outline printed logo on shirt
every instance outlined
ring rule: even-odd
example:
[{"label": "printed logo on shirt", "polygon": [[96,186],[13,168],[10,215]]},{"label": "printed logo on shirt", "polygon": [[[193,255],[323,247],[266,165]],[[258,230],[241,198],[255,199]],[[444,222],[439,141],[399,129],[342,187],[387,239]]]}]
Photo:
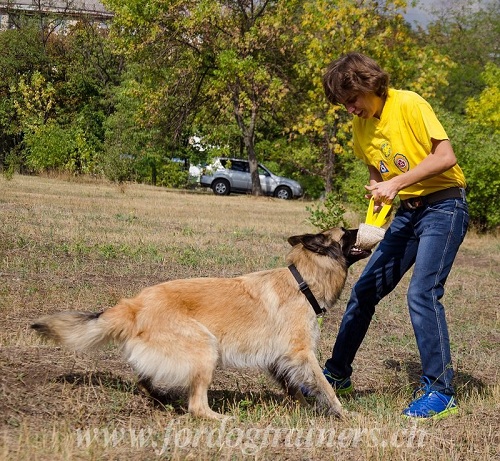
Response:
[{"label": "printed logo on shirt", "polygon": [[410,168],[409,163],[407,159],[404,155],[397,153],[394,157],[394,163],[399,170],[403,172],[407,172]]},{"label": "printed logo on shirt", "polygon": [[391,152],[391,148],[389,143],[387,142],[383,142],[380,148],[382,153],[387,159],[390,158]]},{"label": "printed logo on shirt", "polygon": [[389,170],[387,166],[384,161],[381,160],[379,163],[379,171],[382,175],[383,174],[389,173]]}]

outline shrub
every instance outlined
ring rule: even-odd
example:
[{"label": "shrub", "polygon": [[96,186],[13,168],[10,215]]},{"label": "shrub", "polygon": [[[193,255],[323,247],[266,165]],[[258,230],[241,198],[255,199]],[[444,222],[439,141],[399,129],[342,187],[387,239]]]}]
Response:
[{"label": "shrub", "polygon": [[463,118],[453,117],[448,114],[443,120],[460,165],[464,172],[467,183],[467,191],[471,224],[480,231],[484,232],[492,230],[500,225],[500,158],[498,154],[499,148],[499,134],[497,130],[471,123],[464,123]]},{"label": "shrub", "polygon": [[26,162],[28,166],[37,172],[49,170],[54,170],[65,171],[73,174],[86,173],[92,173],[94,152],[92,147],[86,140],[85,134],[80,128],[64,128],[55,123],[48,123],[37,128],[34,132],[26,133],[24,137],[24,142],[27,149],[27,155]]},{"label": "shrub", "polygon": [[323,202],[311,207],[306,206],[306,210],[310,212],[310,216],[307,220],[313,225],[321,230],[325,230],[332,227],[343,226],[347,226],[349,225],[344,216],[346,210],[343,206],[339,196],[337,193],[331,192],[326,194],[325,198]]},{"label": "shrub", "polygon": [[157,185],[173,188],[183,188],[188,186],[189,175],[188,171],[184,168],[182,164],[174,162],[170,162],[163,165],[160,169],[157,179]]},{"label": "shrub", "polygon": [[338,158],[339,171],[333,185],[344,201],[348,203],[351,210],[365,213],[369,201],[365,198],[366,191],[364,185],[368,184],[369,177],[367,167],[363,162],[353,155],[343,155]]}]

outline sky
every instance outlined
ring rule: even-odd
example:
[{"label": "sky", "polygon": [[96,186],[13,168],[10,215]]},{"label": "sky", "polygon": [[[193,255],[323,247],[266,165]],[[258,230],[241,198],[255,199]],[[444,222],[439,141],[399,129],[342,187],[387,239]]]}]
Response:
[{"label": "sky", "polygon": [[[418,6],[413,8],[407,8],[407,12],[405,15],[406,20],[412,25],[418,24],[424,27],[433,19],[431,14],[429,12],[430,9],[435,9],[439,10],[446,9],[458,3],[452,0],[418,0]],[[498,2],[498,0],[474,0],[468,2],[468,6],[472,6],[473,10],[477,11],[481,6],[483,7],[489,4],[494,4],[494,2]],[[467,5],[467,3],[462,0],[461,4]],[[411,4],[411,0],[407,0],[407,4]]]},{"label": "sky", "polygon": [[427,10],[431,6],[438,4],[435,0],[419,0],[418,6],[414,8],[407,8],[407,12],[405,15],[406,20],[412,25],[420,25],[424,27],[429,23],[432,18],[430,14]]}]

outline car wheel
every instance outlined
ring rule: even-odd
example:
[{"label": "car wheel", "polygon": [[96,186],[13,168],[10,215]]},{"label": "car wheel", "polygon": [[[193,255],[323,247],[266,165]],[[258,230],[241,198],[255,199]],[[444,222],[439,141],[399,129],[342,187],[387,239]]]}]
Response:
[{"label": "car wheel", "polygon": [[288,200],[292,199],[292,192],[290,188],[285,186],[279,186],[275,191],[274,195],[276,196],[274,197],[281,199]]},{"label": "car wheel", "polygon": [[229,195],[230,191],[230,186],[228,181],[223,179],[217,179],[213,181],[212,185],[212,189],[215,195]]}]

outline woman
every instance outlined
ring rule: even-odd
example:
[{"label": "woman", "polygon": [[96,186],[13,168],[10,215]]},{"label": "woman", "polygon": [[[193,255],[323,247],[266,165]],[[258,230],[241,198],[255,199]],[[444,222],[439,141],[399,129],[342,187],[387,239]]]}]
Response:
[{"label": "woman", "polygon": [[359,53],[349,53],[329,65],[323,79],[326,96],[332,104],[342,104],[353,117],[354,153],[368,166],[369,176],[366,198],[373,198],[378,206],[392,202],[398,194],[401,203],[384,238],[374,252],[362,274],[352,290],[331,357],[325,364],[324,374],[340,396],[353,390],[351,379],[353,359],[365,336],[378,302],[394,289],[405,273],[413,266],[413,271],[407,295],[410,316],[420,355],[423,375],[419,398],[415,398],[403,412],[406,417],[427,418],[441,418],[457,411],[452,383],[453,373],[448,332],[444,309],[440,301],[444,293],[444,285],[468,226],[468,213],[465,195],[465,179],[446,133],[429,104],[416,93],[389,88],[389,75],[372,59]]}]

